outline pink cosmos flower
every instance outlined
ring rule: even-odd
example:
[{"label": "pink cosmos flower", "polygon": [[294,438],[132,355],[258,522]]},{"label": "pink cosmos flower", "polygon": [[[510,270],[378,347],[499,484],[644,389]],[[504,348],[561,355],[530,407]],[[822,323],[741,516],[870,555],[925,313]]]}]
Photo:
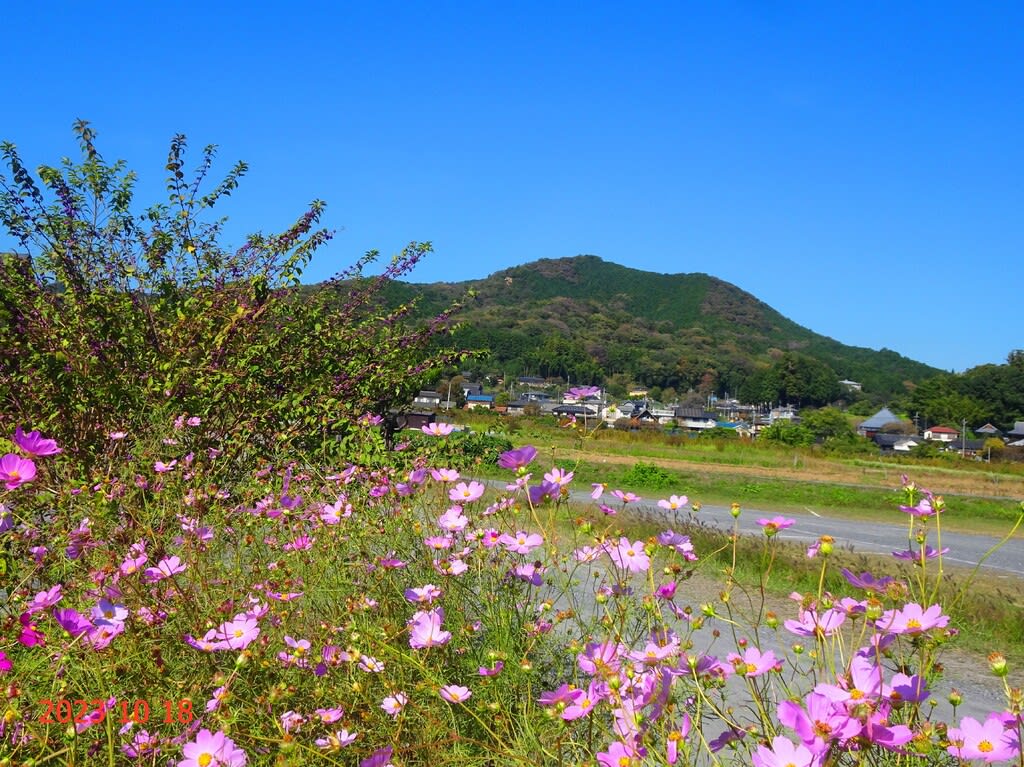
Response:
[{"label": "pink cosmos flower", "polygon": [[461,477],[457,470],[445,468],[441,468],[439,469],[431,469],[430,473],[434,480],[440,482],[455,482]]},{"label": "pink cosmos flower", "polygon": [[[444,512],[438,519],[438,525],[443,529],[449,532],[456,532],[465,529],[469,523],[469,519],[464,514],[461,506],[453,506]],[[455,493],[454,489],[451,493]]]},{"label": "pink cosmos flower", "polygon": [[282,730],[287,733],[299,730],[305,721],[303,716],[294,711],[289,711],[281,715]]},{"label": "pink cosmos flower", "polygon": [[937,558],[941,555],[945,555],[950,550],[949,547],[944,547],[940,550],[935,549],[929,545],[923,546],[923,551],[917,551],[910,549],[902,551],[895,551],[891,553],[893,557],[906,561],[910,561],[919,564],[922,558],[928,560]]},{"label": "pink cosmos flower", "polygon": [[449,703],[455,704],[462,703],[470,698],[472,694],[468,687],[456,685],[444,685],[439,690],[439,694],[442,699]]},{"label": "pink cosmos flower", "polygon": [[449,492],[449,499],[457,503],[470,503],[477,500],[482,497],[485,491],[485,487],[482,483],[475,481],[471,481],[470,483],[460,482],[453,488]]},{"label": "pink cosmos flower", "polygon": [[6,674],[8,672],[12,669],[13,665],[6,655],[5,651],[0,651],[0,675]]},{"label": "pink cosmos flower", "polygon": [[748,647],[742,656],[736,653],[729,653],[726,658],[735,668],[737,673],[747,677],[756,677],[771,671],[779,661],[771,650],[762,653],[757,647]]},{"label": "pink cosmos flower", "polygon": [[405,590],[404,595],[407,600],[414,603],[431,603],[442,595],[441,589],[432,584],[427,584],[421,587],[414,587]]},{"label": "pink cosmos flower", "polygon": [[247,648],[260,634],[260,629],[257,619],[242,614],[236,616],[231,621],[223,623],[214,630],[214,639],[222,645],[222,649],[239,650]]},{"label": "pink cosmos flower", "polygon": [[392,717],[396,717],[402,710],[408,702],[408,698],[406,694],[402,692],[396,692],[395,694],[384,698],[381,704],[381,708]]},{"label": "pink cosmos flower", "polygon": [[960,727],[951,727],[948,731],[949,746],[947,752],[960,759],[981,759],[988,763],[1016,758],[1020,751],[1020,746],[1015,732],[1007,729],[1001,717],[997,714],[991,714],[983,725],[971,717],[965,717],[961,720]]},{"label": "pink cosmos flower", "polygon": [[949,623],[949,617],[942,614],[942,609],[940,605],[933,605],[925,609],[915,603],[911,603],[904,606],[902,610],[887,610],[875,624],[878,630],[896,634],[919,634],[934,628],[943,628]]},{"label": "pink cosmos flower", "polygon": [[599,386],[576,386],[568,389],[566,394],[567,398],[575,400],[584,400],[591,397],[597,396],[601,390]]},{"label": "pink cosmos flower", "polygon": [[47,590],[37,593],[28,607],[28,612],[31,614],[44,610],[60,602],[62,598],[61,590],[62,588],[61,584],[57,584]]},{"label": "pink cosmos flower", "polygon": [[445,645],[451,638],[451,633],[440,628],[444,617],[444,609],[439,607],[432,610],[416,612],[409,622],[410,633],[409,644],[414,649],[422,649]]},{"label": "pink cosmos flower", "polygon": [[668,500],[659,500],[658,505],[659,507],[669,511],[675,511],[684,507],[688,504],[689,500],[687,496],[682,496],[672,495]]},{"label": "pink cosmos flower", "polygon": [[198,416],[192,416],[186,420],[186,424],[191,427],[197,427],[201,425],[201,418]]},{"label": "pink cosmos flower", "polygon": [[765,535],[770,537],[775,535],[781,530],[788,528],[795,524],[795,520],[780,516],[776,516],[771,519],[762,518],[757,520],[757,524],[763,527]]},{"label": "pink cosmos flower", "polygon": [[574,472],[555,467],[543,475],[546,482],[563,487],[572,482]]},{"label": "pink cosmos flower", "polygon": [[587,716],[593,709],[606,695],[603,691],[606,687],[603,682],[592,680],[585,691],[564,708],[561,714],[562,720],[571,721]]},{"label": "pink cosmos flower", "polygon": [[35,464],[32,460],[23,458],[13,453],[9,453],[0,458],[0,480],[8,490],[13,490],[34,479],[37,473]]},{"label": "pink cosmos flower", "polygon": [[777,707],[779,721],[785,726],[795,731],[805,747],[817,755],[825,754],[833,741],[845,741],[857,735],[861,729],[861,723],[850,715],[844,706],[819,693],[812,692],[805,698],[806,710],[797,703],[789,700],[780,702]]},{"label": "pink cosmos flower", "polygon": [[448,535],[442,536],[431,536],[424,539],[424,544],[429,548],[438,551],[450,548],[454,541],[452,537]]},{"label": "pink cosmos flower", "polygon": [[480,676],[489,677],[496,676],[500,674],[504,667],[504,661],[498,660],[494,662],[493,667],[482,666],[478,668],[478,673]]},{"label": "pink cosmos flower", "polygon": [[357,736],[355,733],[351,733],[345,728],[334,733],[330,733],[323,737],[315,740],[315,744],[320,748],[327,751],[336,751],[349,745],[356,740]]},{"label": "pink cosmos flower", "polygon": [[154,464],[154,471],[157,473],[166,473],[174,470],[178,462],[176,459],[166,463],[157,460]]},{"label": "pink cosmos flower", "polygon": [[753,767],[817,767],[821,763],[819,758],[803,745],[795,745],[788,739],[781,736],[773,737],[770,748],[760,744],[752,757]]},{"label": "pink cosmos flower", "polygon": [[829,609],[820,615],[814,610],[800,610],[798,621],[791,619],[784,622],[785,628],[792,633],[806,637],[826,637],[834,635],[846,620],[847,616],[844,610]]},{"label": "pink cosmos flower", "polygon": [[358,664],[358,668],[363,671],[369,673],[380,673],[384,671],[385,663],[371,656],[361,655],[360,660]]},{"label": "pink cosmos flower", "polygon": [[330,724],[339,721],[344,714],[343,709],[335,707],[336,708],[318,708],[315,713],[320,722],[326,724]]},{"label": "pink cosmos flower", "polygon": [[247,756],[244,751],[236,747],[233,741],[221,731],[214,733],[205,728],[200,730],[193,741],[186,744],[183,748],[184,760],[179,761],[177,767],[211,767],[215,765],[219,767],[243,767],[247,762]]},{"label": "pink cosmos flower", "polygon": [[602,483],[592,483],[591,488],[592,486],[591,498],[595,501],[599,500],[603,494],[603,493],[606,488],[606,484]]},{"label": "pink cosmos flower", "polygon": [[638,753],[635,748],[630,746],[623,742],[619,741],[614,741],[609,746],[607,751],[598,752],[596,756],[599,767],[631,767],[638,764]]},{"label": "pink cosmos flower", "polygon": [[618,672],[622,664],[622,658],[627,652],[628,648],[620,643],[608,642],[587,644],[584,652],[578,656],[577,663],[580,669],[585,673],[592,676]]},{"label": "pink cosmos flower", "polygon": [[524,531],[517,531],[515,535],[503,534],[499,540],[509,551],[521,554],[527,554],[534,549],[542,545],[544,541],[542,535],[535,533],[528,533]]},{"label": "pink cosmos flower", "polygon": [[638,540],[632,543],[625,537],[621,537],[618,545],[609,549],[608,554],[616,566],[623,570],[631,572],[642,572],[648,570],[650,566],[650,560],[644,549],[643,542]]},{"label": "pink cosmos flower", "polygon": [[39,431],[32,431],[26,434],[19,425],[15,431],[13,439],[14,444],[23,452],[27,454],[42,457],[53,455],[62,452],[53,439],[43,439]]},{"label": "pink cosmos flower", "polygon": [[145,579],[150,582],[154,582],[169,578],[184,571],[186,567],[181,561],[178,556],[173,556],[162,559],[155,567],[147,568],[144,572]]},{"label": "pink cosmos flower", "polygon": [[633,502],[637,502],[641,500],[641,497],[631,492],[623,491],[619,489],[612,490],[612,495],[617,498],[625,504]]},{"label": "pink cosmos flower", "polygon": [[851,660],[847,677],[839,679],[839,684],[820,683],[815,687],[814,691],[826,696],[832,701],[846,703],[852,706],[876,701],[883,693],[882,669],[870,659],[856,654]]},{"label": "pink cosmos flower", "polygon": [[452,424],[439,422],[432,422],[421,427],[421,431],[427,435],[440,437],[450,435],[454,430],[454,425]]}]

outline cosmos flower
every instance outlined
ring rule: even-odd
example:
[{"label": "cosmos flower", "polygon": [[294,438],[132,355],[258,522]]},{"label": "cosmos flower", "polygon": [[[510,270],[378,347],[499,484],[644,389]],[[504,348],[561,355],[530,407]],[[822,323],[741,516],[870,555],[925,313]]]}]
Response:
[{"label": "cosmos flower", "polygon": [[772,739],[770,748],[762,745],[758,746],[752,757],[753,767],[817,767],[820,763],[819,757],[814,754],[803,744],[795,745],[787,738],[778,736]]},{"label": "cosmos flower", "polygon": [[396,717],[402,710],[408,702],[408,698],[406,694],[402,692],[396,692],[395,694],[385,697],[381,704],[381,708],[392,717]]},{"label": "cosmos flower", "polygon": [[453,488],[449,492],[449,499],[454,502],[459,503],[470,503],[477,500],[482,497],[485,491],[485,487],[482,483],[475,481],[471,481],[470,483],[460,482]]},{"label": "cosmos flower", "polygon": [[1014,732],[1007,730],[1001,716],[992,713],[983,724],[971,717],[965,717],[961,720],[960,727],[951,727],[948,731],[949,746],[947,752],[960,759],[982,759],[987,763],[1016,758],[1020,751],[1020,745]]},{"label": "cosmos flower", "polygon": [[449,703],[455,704],[464,702],[470,698],[472,694],[468,687],[457,685],[444,685],[439,690],[439,694],[442,699]]},{"label": "cosmos flower", "polygon": [[418,611],[409,622],[410,633],[409,644],[414,649],[423,649],[446,645],[451,638],[451,633],[440,628],[444,617],[444,609],[439,607],[429,611]]},{"label": "cosmos flower", "polygon": [[609,548],[608,553],[615,565],[621,569],[631,572],[642,572],[648,570],[650,566],[650,559],[644,549],[643,541],[638,540],[632,543],[625,537],[621,537],[618,545]]},{"label": "cosmos flower", "polygon": [[517,531],[514,535],[504,534],[498,540],[504,545],[506,549],[512,552],[522,554],[528,554],[534,549],[542,545],[544,541],[543,537],[539,534],[535,533],[528,533],[524,531]]},{"label": "cosmos flower", "polygon": [[518,470],[523,469],[536,458],[538,451],[533,445],[526,445],[522,447],[502,453],[499,457],[497,462],[500,467],[511,470]]},{"label": "cosmos flower", "polygon": [[19,425],[15,431],[13,442],[20,450],[26,454],[41,457],[53,455],[62,452],[53,439],[43,439],[39,431],[32,431],[26,434]]},{"label": "cosmos flower", "polygon": [[780,531],[789,527],[795,524],[795,520],[780,516],[776,516],[771,519],[762,518],[757,520],[757,524],[763,528],[765,535],[770,537],[775,535]]},{"label": "cosmos flower", "polygon": [[659,507],[669,511],[675,511],[686,506],[688,504],[689,500],[687,496],[681,496],[673,495],[668,499],[663,499],[658,501],[658,505]]},{"label": "cosmos flower", "polygon": [[450,435],[454,430],[454,425],[452,424],[439,422],[432,422],[421,427],[421,431],[427,435],[440,437]]},{"label": "cosmos flower", "polygon": [[178,762],[177,767],[210,767],[214,765],[221,767],[241,767],[247,763],[247,756],[244,751],[236,747],[233,741],[221,731],[213,733],[204,728],[199,731],[194,740],[186,744],[183,748],[184,759]]},{"label": "cosmos flower", "polygon": [[9,453],[0,458],[0,480],[8,490],[13,490],[24,484],[32,481],[35,477],[37,472],[35,464],[32,460],[23,458],[13,453]]},{"label": "cosmos flower", "polygon": [[887,610],[875,624],[878,630],[896,634],[918,634],[933,628],[942,628],[948,625],[949,617],[942,614],[942,605],[933,605],[925,609],[915,603],[909,603],[899,610]]}]

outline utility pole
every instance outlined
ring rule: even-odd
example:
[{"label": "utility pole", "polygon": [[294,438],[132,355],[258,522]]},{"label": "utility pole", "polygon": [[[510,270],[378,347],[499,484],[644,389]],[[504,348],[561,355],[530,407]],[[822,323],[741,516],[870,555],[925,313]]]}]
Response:
[{"label": "utility pole", "polygon": [[966,418],[963,418],[962,421],[961,444],[961,458],[965,457],[966,433]]}]

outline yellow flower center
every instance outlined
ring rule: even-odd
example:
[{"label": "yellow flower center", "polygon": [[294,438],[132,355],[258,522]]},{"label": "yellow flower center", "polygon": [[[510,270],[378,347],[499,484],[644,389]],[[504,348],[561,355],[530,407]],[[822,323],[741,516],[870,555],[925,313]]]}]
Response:
[{"label": "yellow flower center", "polygon": [[851,699],[858,700],[864,697],[864,693],[858,689],[851,690]]},{"label": "yellow flower center", "polygon": [[991,752],[994,748],[991,742],[987,740],[982,740],[978,745],[978,750],[983,753]]},{"label": "yellow flower center", "polygon": [[907,622],[908,629],[921,629],[922,625],[919,620],[913,619],[909,619]]},{"label": "yellow flower center", "polygon": [[240,638],[244,635],[244,631],[240,629],[236,629],[234,632],[234,637],[236,638]]},{"label": "yellow flower center", "polygon": [[213,761],[213,755],[208,753],[204,753],[199,756],[197,760],[197,764],[201,767],[208,767]]}]

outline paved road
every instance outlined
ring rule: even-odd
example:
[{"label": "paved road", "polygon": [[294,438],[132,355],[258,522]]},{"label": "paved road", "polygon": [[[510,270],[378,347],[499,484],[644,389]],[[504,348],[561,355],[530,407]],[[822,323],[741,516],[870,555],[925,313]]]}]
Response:
[{"label": "paved road", "polygon": [[[840,511],[816,512],[810,510],[806,513],[785,512],[781,515],[797,520],[795,525],[779,533],[779,539],[809,544],[825,534],[835,537],[837,547],[851,547],[857,552],[888,555],[895,551],[909,549],[909,517],[898,511],[893,511],[894,523],[890,524],[844,519]],[[991,536],[943,532],[941,544],[951,550],[943,558],[948,564],[964,567],[973,567],[983,560],[982,567],[1010,578],[1024,578],[1024,536],[1018,534],[993,552],[1000,539]],[[723,529],[732,529],[733,519],[728,506],[703,505],[695,519]],[[757,519],[771,518],[780,513],[774,510],[743,506],[739,520],[741,533],[763,534]],[[646,520],[672,522],[674,517],[657,506],[657,500],[627,505],[633,514]],[[933,524],[929,534],[928,544],[937,548]],[[580,493],[582,500],[589,500],[588,495]],[[1011,526],[1008,522],[1007,533]]]}]

